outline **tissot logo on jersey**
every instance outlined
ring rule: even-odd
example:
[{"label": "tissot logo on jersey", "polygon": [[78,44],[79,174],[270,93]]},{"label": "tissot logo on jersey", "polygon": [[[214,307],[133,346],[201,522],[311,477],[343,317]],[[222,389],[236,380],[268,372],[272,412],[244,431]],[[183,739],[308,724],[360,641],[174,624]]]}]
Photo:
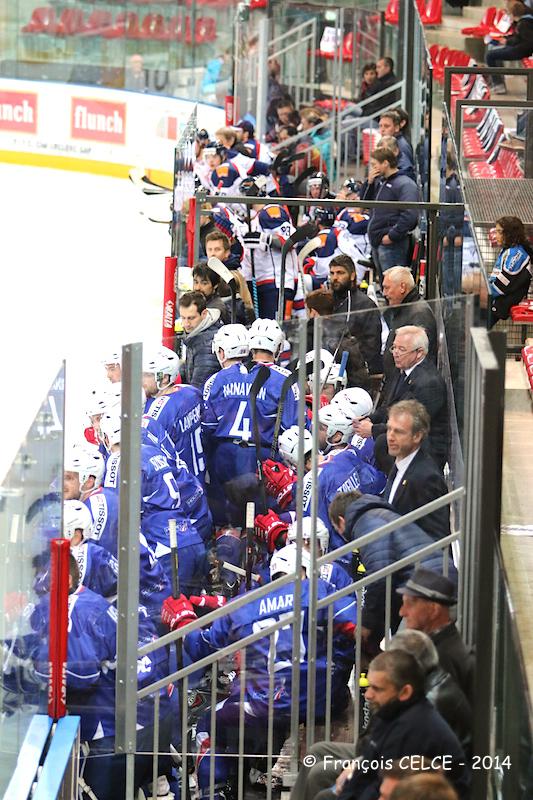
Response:
[{"label": "tissot logo on jersey", "polygon": [[72,98],[71,105],[71,138],[94,140],[124,145],[126,136],[126,104],[86,99]]},{"label": "tissot logo on jersey", "polygon": [[37,133],[37,95],[32,93],[5,91],[0,91],[0,130],[23,131],[29,133]]}]

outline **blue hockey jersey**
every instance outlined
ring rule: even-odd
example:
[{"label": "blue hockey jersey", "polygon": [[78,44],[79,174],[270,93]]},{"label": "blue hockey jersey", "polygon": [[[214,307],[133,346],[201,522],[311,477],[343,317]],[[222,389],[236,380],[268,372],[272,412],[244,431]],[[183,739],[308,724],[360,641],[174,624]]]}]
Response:
[{"label": "blue hockey jersey", "polygon": [[119,500],[118,495],[115,491],[101,487],[89,495],[84,501],[91,513],[93,521],[92,535],[94,540],[113,556],[117,557],[118,537],[118,504]]},{"label": "blue hockey jersey", "polygon": [[[70,712],[81,716],[81,739],[89,741],[115,735],[115,680],[116,666],[117,610],[104,599],[84,586],[79,586],[77,590],[69,595],[69,628],[66,679],[67,683],[67,702]],[[49,607],[48,598],[44,598],[34,610],[30,621],[33,629],[41,640],[32,655],[37,673],[43,680],[48,680],[48,646],[45,640],[49,622]],[[168,657],[164,648],[139,659],[137,663],[138,689],[168,675]],[[144,608],[139,608],[139,646],[156,639],[156,631]],[[137,707],[137,725],[139,730],[153,724],[153,698],[147,697],[139,701]],[[166,687],[160,690],[160,712],[162,716],[169,712],[169,697]]]},{"label": "blue hockey jersey", "polygon": [[[367,462],[363,461],[357,450],[350,445],[342,449],[334,450],[321,462],[318,468],[318,504],[317,513],[328,529],[330,534],[329,551],[333,550],[345,543],[341,536],[335,530],[330,521],[328,511],[330,504],[337,493],[358,490],[366,494],[379,495],[384,489],[386,482],[386,476]],[[311,472],[304,477],[303,499],[305,516],[310,516],[311,510],[311,500],[313,488]]]},{"label": "blue hockey jersey", "polygon": [[155,399],[145,407],[146,415],[158,421],[168,434],[174,445],[178,455],[186,464],[190,472],[198,478],[203,484],[205,480],[205,463],[201,435],[201,409],[202,399],[200,389],[187,385],[175,386],[167,393]]},{"label": "blue hockey jersey", "polygon": [[203,394],[203,409],[202,432],[204,440],[209,439],[226,439],[248,441],[252,440],[252,420],[248,397],[251,386],[247,369],[243,364],[233,364],[212,375],[205,383]]},{"label": "blue hockey jersey", "polygon": [[[270,376],[259,392],[257,398],[257,411],[259,432],[262,447],[269,451],[273,440],[275,422],[280,402],[281,392],[284,381],[290,375],[289,371],[274,364],[268,364],[270,371]],[[287,430],[294,425],[298,425],[298,413],[299,391],[297,384],[293,384],[286,395],[282,412],[280,434]],[[251,369],[249,379],[252,384],[261,365],[255,364]],[[306,419],[306,427],[310,425],[310,421]]]},{"label": "blue hockey jersey", "polygon": [[[264,630],[265,636],[248,646],[246,657],[248,683],[245,689],[245,703],[249,703],[249,713],[256,716],[264,716],[268,713],[269,693],[269,650],[270,644],[269,627],[292,613],[294,604],[294,584],[289,584],[278,589],[274,582],[269,594],[215,621],[209,628],[192,632],[185,637],[184,646],[193,661],[253,634]],[[291,686],[293,639],[292,625],[288,624],[273,635],[275,647],[273,704],[275,712],[289,715],[291,704]],[[320,609],[314,626],[317,636],[316,671],[316,702],[317,714],[323,713],[325,700],[327,609]],[[305,714],[307,690],[307,660],[309,613],[309,583],[305,579],[302,583],[302,616],[296,623],[301,627],[300,650],[300,714]],[[346,598],[334,604],[334,623],[352,622],[354,601]],[[332,586],[319,579],[317,586],[318,598],[322,599],[334,591]],[[238,695],[240,691],[239,682],[235,681],[235,691]]]}]

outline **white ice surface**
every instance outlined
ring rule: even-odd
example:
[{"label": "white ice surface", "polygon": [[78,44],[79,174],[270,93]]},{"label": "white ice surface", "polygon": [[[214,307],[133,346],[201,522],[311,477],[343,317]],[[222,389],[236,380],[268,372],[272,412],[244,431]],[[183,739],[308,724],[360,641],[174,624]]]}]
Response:
[{"label": "white ice surface", "polygon": [[167,225],[151,223],[139,213],[142,203],[130,181],[56,170],[0,164],[0,225],[1,237],[0,346],[1,378],[0,401],[0,481],[2,480],[63,358],[67,359],[67,439],[76,438],[83,426],[84,398],[95,384],[105,382],[105,374],[99,360],[110,347],[136,341],[160,341],[161,329],[164,255],[170,255],[170,239]]}]

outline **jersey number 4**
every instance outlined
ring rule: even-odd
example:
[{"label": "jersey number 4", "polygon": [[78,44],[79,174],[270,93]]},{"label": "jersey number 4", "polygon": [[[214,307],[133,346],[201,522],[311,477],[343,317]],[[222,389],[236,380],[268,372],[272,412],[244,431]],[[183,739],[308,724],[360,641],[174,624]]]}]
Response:
[{"label": "jersey number 4", "polygon": [[251,437],[250,420],[248,416],[245,416],[248,406],[248,402],[245,401],[240,402],[234,422],[229,432],[229,436],[244,441],[249,441]]}]

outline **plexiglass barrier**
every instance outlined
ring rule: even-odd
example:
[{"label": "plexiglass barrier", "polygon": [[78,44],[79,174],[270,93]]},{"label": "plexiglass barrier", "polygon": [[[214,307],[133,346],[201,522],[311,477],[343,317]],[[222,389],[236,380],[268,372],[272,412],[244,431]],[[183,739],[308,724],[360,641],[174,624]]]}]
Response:
[{"label": "plexiglass barrier", "polygon": [[40,711],[46,713],[47,700],[46,667],[48,660],[48,587],[46,579],[50,539],[61,535],[61,492],[63,468],[63,429],[65,372],[62,366],[53,382],[0,488],[0,592],[2,599],[2,613],[0,617],[0,639],[2,643],[2,679],[0,683],[1,714],[0,721],[0,792],[4,791],[9,781],[23,740],[33,715]]}]

